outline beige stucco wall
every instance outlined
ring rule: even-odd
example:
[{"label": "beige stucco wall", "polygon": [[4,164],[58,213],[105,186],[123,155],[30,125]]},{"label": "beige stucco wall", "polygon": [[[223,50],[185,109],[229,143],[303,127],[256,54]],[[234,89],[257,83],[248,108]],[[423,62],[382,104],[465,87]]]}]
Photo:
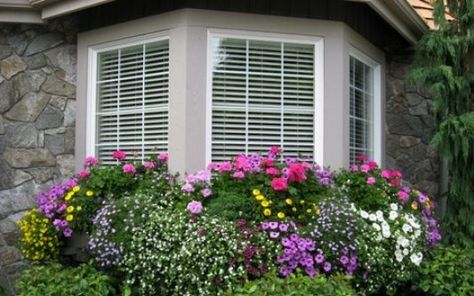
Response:
[{"label": "beige stucco wall", "polygon": [[334,168],[347,166],[349,162],[349,53],[351,46],[358,49],[381,65],[382,76],[384,72],[384,53],[344,24],[339,22],[272,16],[190,9],[185,9],[140,19],[87,32],[81,33],[78,39],[78,70],[76,136],[76,167],[79,169],[86,154],[87,85],[89,48],[104,43],[156,32],[164,31],[169,34],[170,46],[169,140],[170,166],[172,170],[182,172],[193,172],[206,166],[206,142],[207,66],[207,47],[208,29],[233,30],[314,37],[322,38],[324,42],[324,76],[323,80],[324,100],[322,104],[323,112],[316,111],[316,116],[320,113],[323,117],[323,127],[317,136],[325,140],[315,145],[323,151],[316,151],[317,157],[325,165],[329,165]]}]

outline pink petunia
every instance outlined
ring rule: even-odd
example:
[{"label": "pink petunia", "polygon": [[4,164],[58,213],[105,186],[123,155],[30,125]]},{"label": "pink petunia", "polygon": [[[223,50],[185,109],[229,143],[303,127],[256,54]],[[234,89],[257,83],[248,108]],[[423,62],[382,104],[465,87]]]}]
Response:
[{"label": "pink petunia", "polygon": [[212,190],[209,188],[205,188],[201,190],[201,193],[204,198],[206,198],[212,195]]},{"label": "pink petunia", "polygon": [[211,162],[207,167],[208,170],[217,170],[219,166],[218,165],[217,163],[213,162]]},{"label": "pink petunia", "polygon": [[124,151],[118,150],[113,153],[113,159],[116,160],[122,160],[126,158],[126,153]]},{"label": "pink petunia", "polygon": [[273,190],[278,191],[282,191],[286,190],[288,186],[287,181],[285,178],[274,178],[271,183]]},{"label": "pink petunia", "polygon": [[237,170],[240,170],[246,172],[250,170],[251,168],[250,162],[246,155],[240,155],[235,158],[235,165]]},{"label": "pink petunia", "polygon": [[181,188],[181,190],[187,193],[191,193],[195,191],[195,188],[189,183],[184,184]]},{"label": "pink petunia", "polygon": [[158,154],[158,160],[162,162],[164,162],[168,161],[169,157],[169,154],[166,152],[162,152]]},{"label": "pink petunia", "polygon": [[145,162],[144,161],[143,165],[145,168],[150,169],[154,168],[154,166],[155,166],[153,162],[149,161]]},{"label": "pink petunia", "polygon": [[376,179],[373,177],[369,177],[366,182],[368,185],[372,185],[376,183]]},{"label": "pink petunia", "polygon": [[67,228],[63,230],[63,235],[66,237],[71,237],[73,232],[74,231],[70,228]]},{"label": "pink petunia", "polygon": [[238,171],[234,173],[233,176],[234,178],[239,179],[244,179],[245,177],[245,176],[244,172],[240,171]]},{"label": "pink petunia", "polygon": [[90,156],[86,157],[86,158],[84,162],[85,165],[91,167],[89,166],[93,166],[97,165],[98,161],[97,160],[94,156]]},{"label": "pink petunia", "polygon": [[225,162],[223,162],[219,164],[218,171],[220,173],[228,172],[232,170],[232,166],[231,162],[227,161]]},{"label": "pink petunia", "polygon": [[122,171],[126,174],[130,174],[134,175],[136,173],[136,169],[133,164],[125,164],[124,166],[123,164]]},{"label": "pink petunia", "polygon": [[198,201],[194,201],[194,200],[190,202],[189,202],[187,206],[187,210],[191,213],[193,214],[197,214],[201,213],[201,212],[203,208],[202,203]]},{"label": "pink petunia", "polygon": [[266,172],[267,175],[272,176],[276,176],[280,174],[280,173],[279,169],[272,167],[268,168],[267,168],[265,172]]}]

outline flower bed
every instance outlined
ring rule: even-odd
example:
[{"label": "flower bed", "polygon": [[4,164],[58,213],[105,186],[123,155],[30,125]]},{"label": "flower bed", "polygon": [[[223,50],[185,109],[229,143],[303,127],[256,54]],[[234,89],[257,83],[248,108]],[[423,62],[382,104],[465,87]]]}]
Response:
[{"label": "flower bed", "polygon": [[350,170],[331,171],[315,164],[294,158],[283,158],[279,147],[272,147],[267,154],[238,155],[231,161],[210,164],[206,169],[185,177],[181,182],[167,171],[167,154],[163,153],[143,163],[130,162],[122,151],[114,152],[117,166],[101,167],[94,158],[87,158],[84,170],[79,175],[56,186],[38,196],[38,208],[33,210],[20,222],[22,250],[27,259],[40,261],[56,259],[63,240],[77,232],[88,232],[91,264],[117,280],[113,290],[140,295],[190,295],[245,294],[268,281],[287,286],[273,289],[274,293],[282,293],[291,285],[310,295],[318,291],[340,288],[340,295],[381,293],[395,294],[400,286],[409,283],[441,238],[433,211],[435,204],[427,195],[402,185],[402,172],[380,169],[377,164],[362,157]]}]

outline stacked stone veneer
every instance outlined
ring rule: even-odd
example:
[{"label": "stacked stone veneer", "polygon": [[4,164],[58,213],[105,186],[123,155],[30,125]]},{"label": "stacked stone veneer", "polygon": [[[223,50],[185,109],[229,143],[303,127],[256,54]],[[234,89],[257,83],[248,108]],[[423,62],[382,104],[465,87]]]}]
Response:
[{"label": "stacked stone veneer", "polygon": [[419,89],[409,82],[408,78],[413,55],[412,53],[393,55],[387,55],[386,90],[386,167],[403,170],[404,178],[418,189],[426,192],[434,196],[438,195],[439,185],[439,159],[436,153],[429,145],[432,138],[434,121],[431,115],[432,101],[427,93]]},{"label": "stacked stone veneer", "polygon": [[76,64],[76,26],[74,20],[58,20],[46,25],[26,25],[0,24],[0,285],[11,291],[14,282],[24,264],[17,248],[18,231],[15,223],[26,210],[34,206],[37,193],[48,186],[52,182],[58,182],[65,176],[71,176],[74,168],[75,104]]}]

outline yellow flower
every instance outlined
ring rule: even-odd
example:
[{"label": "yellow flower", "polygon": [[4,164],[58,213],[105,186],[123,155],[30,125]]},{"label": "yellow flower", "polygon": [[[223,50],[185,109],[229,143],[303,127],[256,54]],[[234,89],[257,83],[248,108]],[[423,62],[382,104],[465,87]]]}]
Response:
[{"label": "yellow flower", "polygon": [[305,202],[306,201],[302,200],[301,199],[300,204],[304,204]]},{"label": "yellow flower", "polygon": [[293,212],[296,212],[297,210],[296,206],[295,208],[294,206],[292,209]]},{"label": "yellow flower", "polygon": [[73,198],[74,192],[73,191],[69,192],[65,197],[65,200],[68,201]]},{"label": "yellow flower", "polygon": [[266,198],[262,195],[257,195],[255,198],[259,201],[264,199]]},{"label": "yellow flower", "polygon": [[417,210],[418,208],[418,204],[415,200],[413,203],[412,201],[411,207],[413,210]]},{"label": "yellow flower", "polygon": [[259,189],[253,189],[252,194],[253,192],[253,195],[257,196],[261,194],[261,193]]},{"label": "yellow flower", "polygon": [[77,211],[81,211],[82,209],[82,207],[81,206],[77,206],[76,209]]},{"label": "yellow flower", "polygon": [[77,192],[80,191],[80,186],[75,186],[72,188],[73,192]]},{"label": "yellow flower", "polygon": [[268,207],[269,206],[269,202],[267,200],[263,200],[261,203],[262,207]]},{"label": "yellow flower", "polygon": [[67,215],[66,218],[66,220],[70,222],[71,221],[74,219],[73,215],[69,214],[71,215]]},{"label": "yellow flower", "polygon": [[277,214],[278,218],[283,219],[285,218],[285,214],[282,212],[280,212]]},{"label": "yellow flower", "polygon": [[72,206],[68,206],[66,210],[69,214],[70,213],[74,211],[74,207]]},{"label": "yellow flower", "polygon": [[288,205],[292,205],[293,203],[292,199],[291,198],[287,198],[285,201]]},{"label": "yellow flower", "polygon": [[271,210],[269,209],[265,209],[263,212],[264,215],[266,216],[270,216],[271,214]]},{"label": "yellow flower", "polygon": [[311,209],[307,209],[307,213],[311,213]]},{"label": "yellow flower", "polygon": [[320,214],[320,209],[317,209],[315,213],[318,217]]},{"label": "yellow flower", "polygon": [[430,209],[431,206],[429,201],[428,199],[425,203],[425,207],[428,209]]},{"label": "yellow flower", "polygon": [[90,190],[89,189],[86,193],[86,196],[91,197],[94,195],[94,192]]}]

